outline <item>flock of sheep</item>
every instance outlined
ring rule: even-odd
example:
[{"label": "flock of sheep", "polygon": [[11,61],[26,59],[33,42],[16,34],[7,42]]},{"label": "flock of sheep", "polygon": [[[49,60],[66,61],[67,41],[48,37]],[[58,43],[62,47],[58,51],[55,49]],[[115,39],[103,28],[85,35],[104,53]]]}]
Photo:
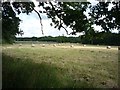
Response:
[{"label": "flock of sheep", "polygon": [[[60,46],[60,44],[53,44],[53,48],[54,47]],[[106,46],[107,49],[111,49],[111,46]],[[35,44],[31,44],[31,47],[35,47]],[[45,47],[45,44],[42,44],[42,47]],[[70,45],[70,47],[74,47],[74,45]],[[83,46],[84,47],[86,47],[85,43]],[[22,46],[22,44],[19,44],[19,46]]]},{"label": "flock of sheep", "polygon": [[[65,46],[61,44],[49,44],[52,45],[54,47],[61,46]],[[21,42],[18,46],[19,46],[20,49],[22,45],[23,47],[23,44]],[[31,46],[31,47],[35,47],[37,45],[32,43]],[[111,49],[111,46],[106,46],[106,49]],[[73,44],[68,46],[72,48],[75,47]],[[41,44],[42,47],[46,47],[46,44]],[[81,45],[84,47],[88,46],[84,44],[85,45]],[[11,47],[5,47],[8,48],[13,48]],[[117,48],[120,50],[120,47]],[[99,46],[98,44],[97,46]],[[13,45],[14,45],[14,44],[13,43]],[[4,48],[3,47],[3,49],[4,49]]]}]

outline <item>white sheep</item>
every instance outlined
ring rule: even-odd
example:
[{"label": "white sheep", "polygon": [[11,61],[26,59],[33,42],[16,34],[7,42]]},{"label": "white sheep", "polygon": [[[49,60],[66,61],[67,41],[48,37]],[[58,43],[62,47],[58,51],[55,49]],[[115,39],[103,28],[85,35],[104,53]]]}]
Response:
[{"label": "white sheep", "polygon": [[99,44],[96,45],[99,46]]},{"label": "white sheep", "polygon": [[45,44],[42,44],[42,47],[45,47]]},{"label": "white sheep", "polygon": [[56,47],[56,44],[53,44],[54,47]]},{"label": "white sheep", "polygon": [[87,45],[84,44],[83,46],[85,47]]},{"label": "white sheep", "polygon": [[71,47],[75,46],[73,45],[69,46]]},{"label": "white sheep", "polygon": [[108,46],[105,48],[110,49],[111,49],[111,46]]},{"label": "white sheep", "polygon": [[35,44],[32,44],[31,47],[35,47]]},{"label": "white sheep", "polygon": [[11,49],[13,47],[7,47],[5,48]]},{"label": "white sheep", "polygon": [[19,44],[19,46],[22,46],[22,44]]}]

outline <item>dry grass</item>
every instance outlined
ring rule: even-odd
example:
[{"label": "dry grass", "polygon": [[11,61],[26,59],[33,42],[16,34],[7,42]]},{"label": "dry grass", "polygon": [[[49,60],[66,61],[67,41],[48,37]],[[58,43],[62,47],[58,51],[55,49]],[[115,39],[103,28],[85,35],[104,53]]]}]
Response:
[{"label": "dry grass", "polygon": [[[35,47],[31,47],[31,45],[27,44],[20,46],[18,44],[16,45],[3,46],[3,57],[3,87],[30,87],[34,88],[47,87],[70,87],[74,88],[79,87],[105,88],[109,88],[118,87],[117,83],[118,77],[118,52],[117,47],[113,47],[110,49],[106,49],[106,46],[89,46],[83,47],[83,45],[74,44],[74,47],[70,47],[70,44],[63,44],[57,45],[57,43],[55,48],[52,44],[46,44],[43,48],[41,44],[36,44]],[[4,48],[6,47],[12,47],[10,48]]]}]

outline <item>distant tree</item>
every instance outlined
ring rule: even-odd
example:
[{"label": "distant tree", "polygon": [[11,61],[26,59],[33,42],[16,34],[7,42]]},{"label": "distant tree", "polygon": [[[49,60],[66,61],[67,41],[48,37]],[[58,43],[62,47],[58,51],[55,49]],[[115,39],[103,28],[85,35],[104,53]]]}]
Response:
[{"label": "distant tree", "polygon": [[33,36],[32,39],[32,41],[37,41],[37,37]]}]

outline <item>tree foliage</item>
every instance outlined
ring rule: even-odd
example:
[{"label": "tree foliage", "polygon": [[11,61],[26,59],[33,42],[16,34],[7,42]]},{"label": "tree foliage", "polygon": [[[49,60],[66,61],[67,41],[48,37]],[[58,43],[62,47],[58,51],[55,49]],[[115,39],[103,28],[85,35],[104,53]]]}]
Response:
[{"label": "tree foliage", "polygon": [[[103,29],[104,31],[109,32],[113,30],[114,29],[118,29],[119,31],[120,27],[120,17],[119,19],[120,15],[120,1],[118,2],[100,2],[95,6],[91,8],[91,12],[89,13],[90,15],[93,19],[93,20],[96,25],[100,25]],[[108,9],[109,5],[113,5],[113,6],[110,10],[109,7]]]},{"label": "tree foliage", "polygon": [[2,14],[2,37],[4,41],[5,39],[5,41],[10,43],[15,37],[16,33],[19,33],[19,29],[20,19],[18,17],[17,18],[15,13],[12,8],[13,7],[11,7],[9,2],[6,2],[2,4],[3,9]]},{"label": "tree foliage", "polygon": [[[54,27],[59,29],[64,28],[67,34],[75,34],[79,32],[85,32],[86,35],[90,36],[90,39],[94,38],[94,36],[95,32],[93,27],[92,26],[93,24],[100,25],[103,29],[105,32],[109,32],[111,30],[116,29],[120,29],[120,17],[119,19],[120,13],[120,2],[99,2],[97,5],[89,7],[91,5],[89,2],[39,2],[39,3],[38,7],[42,7],[44,10],[43,12],[41,11],[37,11],[35,8],[35,4],[32,2],[11,2],[13,3],[7,2],[3,2],[2,7],[2,21],[3,31],[2,36],[3,34],[3,39],[10,41],[10,39],[12,39],[14,38],[16,34],[21,34],[22,32],[23,31],[19,30],[20,19],[16,15],[21,13],[25,13],[28,15],[33,11],[35,11],[39,17],[42,32],[43,34],[43,28],[41,14],[42,13],[46,13],[47,17],[52,19],[52,21],[51,26],[55,26]],[[91,11],[89,12],[90,18],[88,18],[85,14],[85,13],[88,8],[90,8]],[[67,27],[70,27],[73,31],[70,33],[68,33]],[[110,4],[111,4],[115,5],[109,10],[108,8]]]},{"label": "tree foliage", "polygon": [[18,16],[17,18],[17,14],[20,14],[22,12],[23,13],[30,14],[28,13],[32,11],[32,10],[30,6],[32,4],[26,3],[28,2],[20,3],[19,4],[15,2],[12,3],[12,6],[10,2],[3,2],[2,5],[2,38],[4,42],[12,43],[15,38],[15,35],[18,34],[22,34],[23,32],[23,31],[19,29],[19,25],[21,20],[20,20]]},{"label": "tree foliage", "polygon": [[[74,31],[70,34],[76,34],[77,32],[81,32],[86,30],[88,29],[88,25],[91,23],[89,23],[87,18],[85,14],[83,13],[85,12],[87,8],[90,3],[86,2],[87,3],[81,2],[58,2],[58,3],[54,5],[50,2],[46,3],[40,3],[39,7],[40,6],[42,5],[43,7],[46,11],[48,18],[51,18],[52,19],[52,23],[56,26],[54,27],[59,29],[63,28],[65,29],[67,34],[68,34],[68,32],[65,27],[69,27]],[[44,8],[45,4],[49,4],[50,6],[45,7]]]},{"label": "tree foliage", "polygon": [[84,35],[76,37],[72,37],[60,36],[53,37],[51,36],[37,37],[23,37],[25,38],[21,37],[17,37],[16,40],[19,43],[20,40],[22,44],[23,42],[24,44],[24,40],[26,43],[31,43],[32,40],[33,43],[37,43],[38,45],[39,41],[41,41],[39,42],[43,41],[47,43],[78,43],[87,44],[102,45],[114,45],[119,46],[120,44],[120,34],[112,33],[108,32],[104,32],[104,31],[102,32],[98,32],[93,35],[93,37],[92,37],[89,35]]}]

